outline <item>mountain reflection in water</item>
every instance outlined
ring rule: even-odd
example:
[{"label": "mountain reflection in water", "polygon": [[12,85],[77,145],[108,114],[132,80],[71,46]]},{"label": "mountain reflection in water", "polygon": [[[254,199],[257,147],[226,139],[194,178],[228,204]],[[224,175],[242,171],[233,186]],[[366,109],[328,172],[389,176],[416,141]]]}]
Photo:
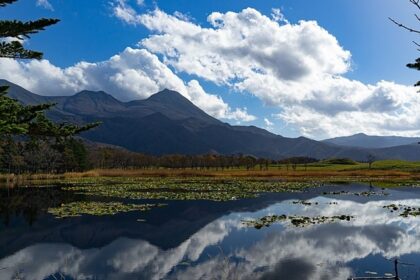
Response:
[{"label": "mountain reflection in water", "polygon": [[[381,275],[392,272],[393,266],[385,259],[397,257],[416,266],[401,268],[403,279],[416,279],[416,273],[420,266],[420,216],[404,218],[384,207],[392,203],[416,207],[420,207],[420,188],[385,190],[391,195],[366,197],[323,195],[321,190],[304,194],[267,194],[255,199],[227,202],[186,201],[180,202],[169,202],[167,208],[157,209],[141,214],[147,222],[138,222],[138,213],[124,213],[111,217],[80,217],[62,220],[58,220],[46,215],[28,227],[16,222],[0,230],[0,279],[13,279],[18,276],[24,279],[53,279],[58,276],[63,276],[67,279],[290,279],[346,279],[352,275],[365,275],[365,271],[373,271]],[[317,216],[352,215],[354,220],[296,227],[285,220],[259,230],[243,225],[242,220],[255,219],[274,214],[281,215]],[[291,203],[297,199],[308,199],[319,204],[305,205]],[[356,184],[353,188],[365,188]]]}]

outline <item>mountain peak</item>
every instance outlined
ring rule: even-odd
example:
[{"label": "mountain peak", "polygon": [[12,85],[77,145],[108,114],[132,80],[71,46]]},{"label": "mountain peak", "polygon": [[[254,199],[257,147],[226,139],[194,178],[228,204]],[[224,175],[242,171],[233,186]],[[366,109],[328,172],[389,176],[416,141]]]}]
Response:
[{"label": "mountain peak", "polygon": [[352,135],[353,136],[369,136],[367,134],[363,133],[359,133]]},{"label": "mountain peak", "polygon": [[[203,111],[194,104],[188,99],[177,91],[165,89],[151,96],[147,99],[141,102],[143,105],[152,106],[156,110],[173,119],[184,119],[194,118],[202,121],[206,123],[219,124],[220,121],[210,116]],[[133,104],[139,104],[138,102]]]},{"label": "mountain peak", "polygon": [[175,102],[177,103],[182,102],[186,102],[190,103],[190,101],[185,97],[183,95],[176,91],[165,88],[165,89],[159,92],[154,94],[147,99],[147,101],[152,101],[162,103],[171,103]]},{"label": "mountain peak", "polygon": [[70,111],[80,113],[86,114],[90,114],[110,112],[116,112],[122,110],[125,105],[112,96],[103,91],[92,91],[84,90],[76,94],[67,98],[64,104],[64,108]]},{"label": "mountain peak", "polygon": [[73,96],[71,97],[87,97],[97,99],[113,99],[117,100],[114,97],[107,93],[103,91],[94,91],[84,90],[77,93]]}]

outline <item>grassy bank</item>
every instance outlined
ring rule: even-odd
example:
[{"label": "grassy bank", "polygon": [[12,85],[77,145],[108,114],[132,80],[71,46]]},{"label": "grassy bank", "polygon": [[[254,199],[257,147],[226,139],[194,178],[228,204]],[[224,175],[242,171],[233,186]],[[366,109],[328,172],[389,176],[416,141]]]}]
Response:
[{"label": "grassy bank", "polygon": [[387,160],[385,161],[377,161],[369,168],[368,163],[338,164],[332,164],[324,162],[308,164],[288,165],[271,165],[266,169],[261,169],[258,167],[248,170],[244,168],[232,169],[211,168],[209,169],[166,169],[162,168],[148,169],[99,169],[91,170],[86,172],[58,174],[24,174],[20,175],[6,174],[0,175],[0,182],[7,183],[22,183],[26,181],[34,182],[41,181],[58,181],[81,178],[110,177],[208,177],[221,178],[225,177],[238,178],[280,178],[280,179],[301,181],[314,180],[326,181],[330,180],[357,181],[371,180],[380,181],[420,180],[420,162],[412,162]]}]

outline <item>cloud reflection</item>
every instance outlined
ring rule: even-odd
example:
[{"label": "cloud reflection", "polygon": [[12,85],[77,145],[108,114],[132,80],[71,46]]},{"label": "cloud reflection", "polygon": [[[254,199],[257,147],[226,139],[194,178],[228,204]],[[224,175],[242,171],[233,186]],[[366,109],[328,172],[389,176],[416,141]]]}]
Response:
[{"label": "cloud reflection", "polygon": [[[337,200],[320,197],[312,200],[318,201],[318,205],[306,206],[292,204],[291,201],[284,201],[254,213],[234,213],[223,217],[210,223],[194,234],[188,239],[172,249],[164,250],[144,240],[121,238],[101,248],[81,250],[67,244],[39,244],[25,248],[8,257],[0,260],[0,268],[7,268],[0,271],[0,279],[12,279],[18,270],[24,279],[43,279],[58,272],[76,279],[82,278],[117,279],[247,279],[345,279],[351,275],[351,269],[345,264],[377,254],[386,257],[397,257],[412,253],[420,255],[420,219],[414,217],[404,218],[383,208],[390,201],[373,201],[365,203]],[[259,231],[242,226],[241,220],[249,218],[281,213],[312,216],[350,214],[356,217],[354,221],[310,226],[306,228],[296,228],[285,224],[264,229]],[[208,256],[206,249],[219,245],[229,249],[215,256]],[[420,205],[420,199],[393,201],[397,204],[412,205]],[[336,206],[328,203],[338,201]],[[239,238],[234,242],[228,241]]]}]

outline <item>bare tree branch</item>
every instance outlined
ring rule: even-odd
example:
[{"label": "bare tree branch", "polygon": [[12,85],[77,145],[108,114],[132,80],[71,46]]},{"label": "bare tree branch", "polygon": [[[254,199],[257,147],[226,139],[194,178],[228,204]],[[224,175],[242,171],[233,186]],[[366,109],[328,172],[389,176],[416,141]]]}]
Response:
[{"label": "bare tree branch", "polygon": [[419,47],[419,48],[416,49],[419,51],[420,51],[420,45],[420,44],[415,41],[411,41],[418,47]]},{"label": "bare tree branch", "polygon": [[[412,32],[420,34],[420,30],[417,30],[409,27],[396,21],[390,17],[389,16],[389,20],[390,20],[395,24],[400,27],[409,31]],[[411,0],[409,1],[413,1],[415,0]]]},{"label": "bare tree branch", "polygon": [[419,4],[420,0],[411,0],[409,1],[413,4],[420,10],[420,2]]}]

